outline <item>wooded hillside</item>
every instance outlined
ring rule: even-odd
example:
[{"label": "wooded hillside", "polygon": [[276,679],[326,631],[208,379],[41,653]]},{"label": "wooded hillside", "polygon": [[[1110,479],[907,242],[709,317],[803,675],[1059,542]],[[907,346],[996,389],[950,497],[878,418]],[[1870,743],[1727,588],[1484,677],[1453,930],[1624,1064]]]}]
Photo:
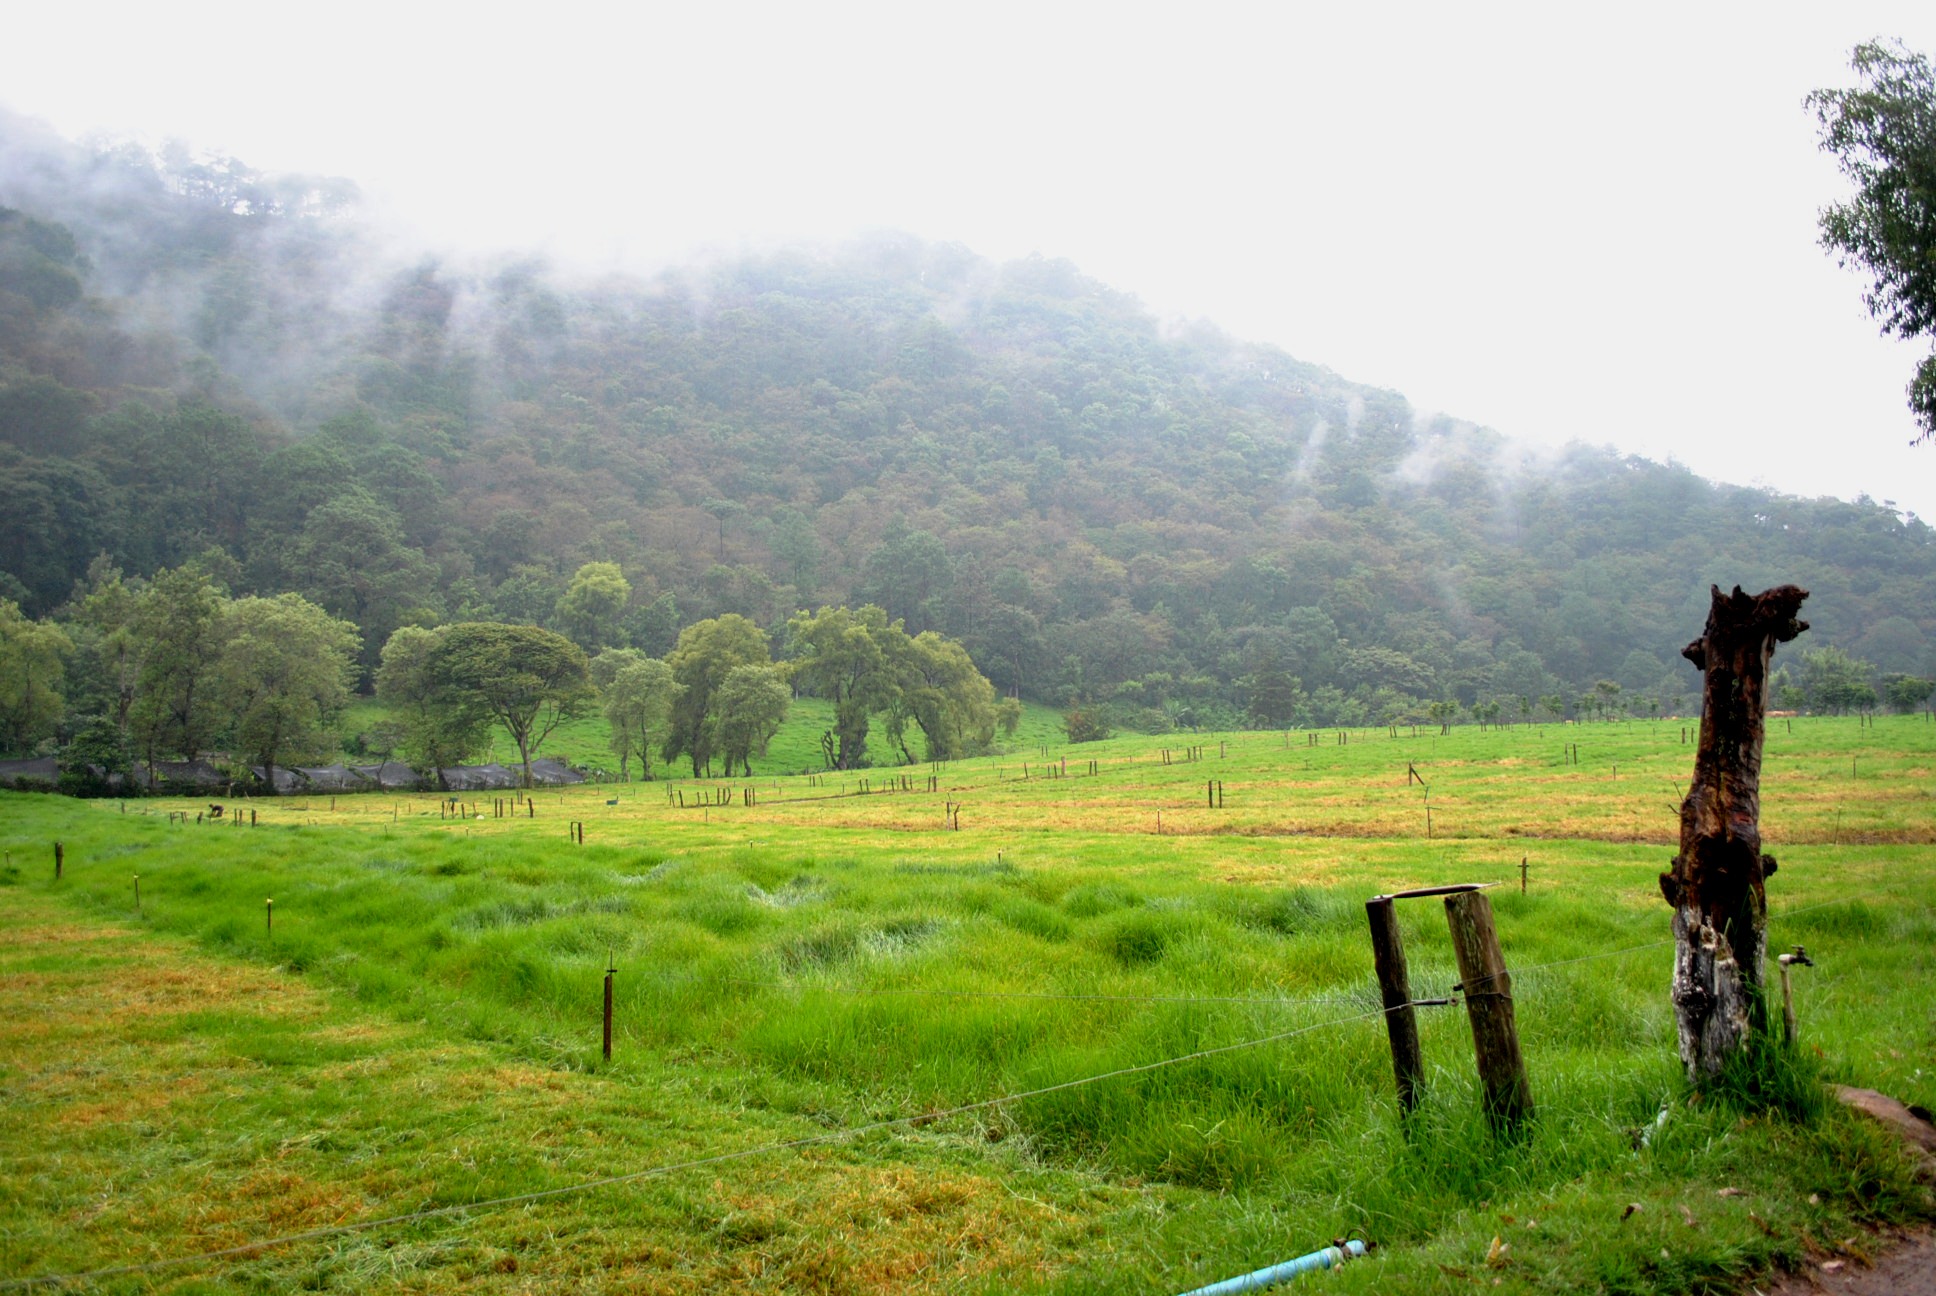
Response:
[{"label": "wooded hillside", "polygon": [[1676,655],[1704,618],[1710,582],[1808,587],[1814,639],[1891,673],[1936,674],[1936,543],[1928,526],[1875,503],[1797,499],[1586,446],[1540,459],[1469,423],[1420,416],[1402,397],[1199,325],[1176,329],[1061,260],[989,264],[965,249],[893,237],[688,268],[649,279],[574,277],[533,260],[461,261],[397,250],[360,219],[352,184],[258,175],[238,161],[75,145],[19,118],[0,117],[0,592],[35,618],[55,612],[101,553],[134,577],[193,560],[236,595],[298,592],[358,628],[366,671],[398,625],[497,620],[563,625],[560,600],[584,563],[618,563],[631,589],[616,638],[662,657],[685,625],[730,611],[777,632],[798,609],[875,602],[907,626],[956,637],[997,688],[1040,701],[1107,705],[1118,725],[1358,723],[1456,705],[1505,715],[1593,696],[1641,714],[1690,704],[1696,676]]}]

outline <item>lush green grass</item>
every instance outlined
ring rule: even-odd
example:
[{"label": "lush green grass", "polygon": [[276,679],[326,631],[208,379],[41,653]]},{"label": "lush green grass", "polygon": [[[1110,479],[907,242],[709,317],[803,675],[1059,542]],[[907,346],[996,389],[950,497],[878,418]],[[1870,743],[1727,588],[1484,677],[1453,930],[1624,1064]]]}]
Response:
[{"label": "lush green grass", "polygon": [[[1666,723],[1434,734],[1224,735],[1184,742],[1111,741],[1024,753],[909,772],[911,791],[867,775],[746,782],[553,791],[460,821],[426,797],[254,802],[256,828],[169,823],[186,804],[0,800],[8,864],[0,1134],[9,1150],[0,1267],[9,1275],[184,1254],[250,1236],[520,1192],[952,1108],[1283,1034],[1283,1038],[816,1148],[778,1152],[534,1206],[412,1225],[203,1270],[211,1286],[544,1285],[677,1292],[721,1285],[806,1291],[1172,1291],[1274,1261],[1356,1228],[1381,1243],[1376,1259],[1327,1280],[1349,1290],[1430,1291],[1501,1279],[1500,1291],[1676,1292],[1722,1283],[1850,1237],[1859,1224],[1929,1210],[1887,1142],[1837,1111],[1803,1125],[1685,1100],[1674,1057],[1664,908],[1656,891],[1691,750]],[[1771,945],[1806,944],[1820,966],[1797,974],[1807,1054],[1827,1074],[1936,1106],[1928,996],[1936,966],[1936,821],[1929,794],[1936,726],[1804,722],[1771,735],[1763,809],[1781,869],[1771,883]],[[1423,1009],[1429,1097],[1408,1133],[1396,1120],[1361,901],[1396,886],[1515,877],[1525,855],[1531,887],[1493,892],[1539,1114],[1526,1138],[1498,1144],[1480,1121],[1462,1012]],[[1402,914],[1416,991],[1435,995],[1455,979],[1438,902],[1417,901]],[[150,981],[162,965],[207,994],[116,1018],[116,985]],[[598,996],[608,959],[618,967],[616,1060],[598,1057]],[[66,844],[68,877],[48,878],[52,839]],[[1512,1246],[1504,1266],[1484,1264],[1494,1234]],[[122,1103],[132,1121],[85,1118]]]}]

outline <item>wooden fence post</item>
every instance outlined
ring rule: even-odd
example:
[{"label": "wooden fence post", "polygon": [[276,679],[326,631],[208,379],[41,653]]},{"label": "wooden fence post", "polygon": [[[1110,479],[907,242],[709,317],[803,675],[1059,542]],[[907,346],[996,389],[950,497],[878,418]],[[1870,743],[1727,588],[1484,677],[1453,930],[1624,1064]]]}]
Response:
[{"label": "wooden fence post", "polygon": [[1401,1116],[1415,1109],[1423,1082],[1422,1054],[1394,901],[1390,896],[1377,896],[1366,902],[1374,954],[1374,961],[1391,1049]]},{"label": "wooden fence post", "polygon": [[1511,1132],[1533,1116],[1533,1105],[1517,1034],[1510,979],[1500,948],[1488,898],[1477,890],[1446,896],[1445,907],[1474,1039],[1485,1113],[1495,1132]]}]

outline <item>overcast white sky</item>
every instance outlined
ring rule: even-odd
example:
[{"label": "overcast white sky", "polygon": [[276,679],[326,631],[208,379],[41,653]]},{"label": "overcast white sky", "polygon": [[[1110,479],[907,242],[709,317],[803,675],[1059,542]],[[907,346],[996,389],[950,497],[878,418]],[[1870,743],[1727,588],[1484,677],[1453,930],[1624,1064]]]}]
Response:
[{"label": "overcast white sky", "polygon": [[1538,443],[1584,439],[1803,494],[1872,495],[1936,519],[1936,445],[1913,449],[1903,392],[1924,346],[1881,340],[1859,301],[1862,284],[1816,246],[1815,213],[1845,189],[1800,102],[1812,87],[1850,83],[1850,47],[1883,34],[1936,54],[1936,5],[1847,2],[1783,12],[1769,5],[1490,6],[1337,4],[581,4],[106,4],[15,6],[0,51],[0,101],[73,134],[102,131],[223,150],[263,168],[344,175],[425,240],[474,248],[541,247],[560,260],[654,268],[699,250],[897,228],[1003,259],[1035,252],[1063,257],[1166,314],[1198,316],[1438,409]]}]

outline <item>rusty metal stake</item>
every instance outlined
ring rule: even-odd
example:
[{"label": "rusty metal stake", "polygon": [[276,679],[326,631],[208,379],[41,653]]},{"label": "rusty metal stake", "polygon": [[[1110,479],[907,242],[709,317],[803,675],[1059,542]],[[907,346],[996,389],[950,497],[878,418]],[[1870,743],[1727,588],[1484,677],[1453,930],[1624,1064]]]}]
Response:
[{"label": "rusty metal stake", "polygon": [[606,1061],[610,1061],[612,1054],[613,1020],[613,991],[615,971],[615,960],[608,960],[608,967],[604,979],[603,1022],[603,1056]]}]

